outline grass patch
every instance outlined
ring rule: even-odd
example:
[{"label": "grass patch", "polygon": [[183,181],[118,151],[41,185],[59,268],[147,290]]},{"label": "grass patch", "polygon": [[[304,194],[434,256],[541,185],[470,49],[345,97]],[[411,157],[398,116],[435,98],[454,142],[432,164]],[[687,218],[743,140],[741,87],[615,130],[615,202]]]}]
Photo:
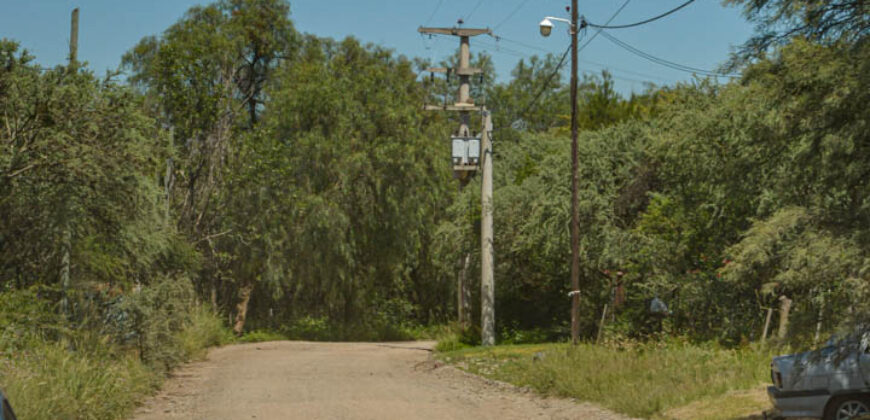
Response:
[{"label": "grass patch", "polygon": [[286,336],[280,333],[268,330],[254,330],[256,331],[247,332],[241,337],[237,339],[238,342],[247,343],[255,343],[273,341],[280,341],[289,340]]},{"label": "grass patch", "polygon": [[161,381],[161,375],[145,366],[134,354],[108,358],[96,351],[69,351],[65,343],[54,343],[42,342],[31,346],[26,352],[19,354],[13,359],[3,360],[0,380],[19,418],[36,420],[77,419],[118,419],[130,412],[141,398],[155,390]]},{"label": "grass patch", "polygon": [[145,362],[136,349],[114,344],[109,336],[85,330],[79,331],[69,338],[56,341],[44,339],[36,336],[16,342],[14,346],[7,343],[5,351],[0,352],[0,386],[6,394],[19,418],[31,420],[109,420],[126,418],[139,402],[159,388],[168,369],[165,360],[184,361],[202,357],[208,347],[228,343],[232,336],[211,311],[204,308],[193,308],[182,330],[172,333],[173,339],[164,342],[161,350],[176,357]]},{"label": "grass patch", "polygon": [[670,409],[661,414],[654,417],[655,420],[762,420],[762,411],[772,409],[765,387],[760,386],[752,389],[739,391],[732,391],[719,396],[702,398],[685,406]]},{"label": "grass patch", "polygon": [[754,349],[724,349],[714,345],[693,345],[681,342],[626,345],[618,348],[582,344],[575,347],[568,344],[544,344],[500,346],[491,348],[474,347],[441,353],[439,357],[470,372],[521,386],[527,386],[542,394],[575,398],[598,403],[607,408],[632,416],[650,418],[704,399],[720,397],[732,391],[750,389],[767,381],[770,352]]}]

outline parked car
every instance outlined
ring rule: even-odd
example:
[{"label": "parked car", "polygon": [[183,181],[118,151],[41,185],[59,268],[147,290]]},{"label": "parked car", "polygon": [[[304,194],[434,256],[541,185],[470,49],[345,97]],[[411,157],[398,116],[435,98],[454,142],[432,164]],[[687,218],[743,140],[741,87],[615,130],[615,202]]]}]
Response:
[{"label": "parked car", "polygon": [[794,417],[819,418],[826,420],[855,420],[865,418],[870,419],[870,335],[866,335],[860,340],[845,340],[835,343],[831,340],[826,347],[819,350],[803,353],[775,357],[771,364],[771,377],[773,385],[768,388],[768,394],[775,408],[772,412],[765,413],[765,419],[778,419]]},{"label": "parked car", "polygon": [[12,409],[11,405],[6,398],[2,391],[0,391],[0,405],[3,405],[0,408],[0,420],[16,420],[16,417]]}]

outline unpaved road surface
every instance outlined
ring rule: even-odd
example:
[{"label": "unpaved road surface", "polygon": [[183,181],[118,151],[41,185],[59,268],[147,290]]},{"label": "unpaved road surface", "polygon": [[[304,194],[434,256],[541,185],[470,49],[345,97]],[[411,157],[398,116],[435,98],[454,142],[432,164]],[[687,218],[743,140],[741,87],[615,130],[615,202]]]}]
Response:
[{"label": "unpaved road surface", "polygon": [[230,346],[212,350],[206,360],[183,367],[164,386],[163,390],[138,410],[132,420],[183,419],[211,420],[268,419],[478,419],[497,420],[520,419],[588,419],[621,420],[627,419],[593,405],[562,399],[543,399],[508,385],[485,380],[432,360],[429,350],[434,343],[426,342],[389,344],[284,342],[271,342]]}]

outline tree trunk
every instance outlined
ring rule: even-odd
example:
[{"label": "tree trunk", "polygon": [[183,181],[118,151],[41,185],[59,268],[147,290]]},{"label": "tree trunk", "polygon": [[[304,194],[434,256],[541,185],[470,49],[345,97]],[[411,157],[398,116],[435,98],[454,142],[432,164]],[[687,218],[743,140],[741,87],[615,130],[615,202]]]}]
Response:
[{"label": "tree trunk", "polygon": [[254,286],[253,283],[244,283],[239,290],[239,302],[237,305],[237,313],[233,329],[234,333],[238,336],[241,336],[244,330],[244,326],[248,309],[248,306]]}]

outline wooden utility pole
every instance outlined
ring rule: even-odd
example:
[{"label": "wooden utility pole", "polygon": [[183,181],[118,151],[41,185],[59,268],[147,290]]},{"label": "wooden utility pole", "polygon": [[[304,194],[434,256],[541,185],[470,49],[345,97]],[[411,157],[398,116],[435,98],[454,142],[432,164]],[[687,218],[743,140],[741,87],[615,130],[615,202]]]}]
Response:
[{"label": "wooden utility pole", "polygon": [[493,266],[494,262],[493,239],[492,162],[492,144],[490,134],[492,130],[491,116],[489,112],[484,109],[483,116],[482,146],[481,154],[482,160],[481,207],[481,268],[482,272],[481,283],[481,311],[482,345],[491,346],[495,344],[494,321],[494,281]]},{"label": "wooden utility pole", "polygon": [[[481,337],[483,346],[495,344],[494,311],[493,239],[492,218],[493,209],[492,200],[492,155],[491,136],[492,126],[490,113],[483,107],[475,105],[470,95],[470,80],[472,75],[481,73],[482,69],[470,67],[470,37],[491,33],[490,29],[455,28],[431,28],[419,27],[418,33],[456,36],[460,38],[460,49],[459,66],[455,69],[431,68],[430,72],[452,72],[460,77],[460,81],[457,102],[451,105],[426,105],[425,110],[459,111],[460,121],[458,130],[453,138],[454,156],[453,167],[455,175],[460,181],[460,185],[466,185],[473,174],[482,166],[481,200],[482,213],[481,229]],[[480,112],[483,116],[483,126],[478,139],[471,130],[471,112]],[[464,281],[460,272],[460,277],[458,294],[463,295]],[[461,323],[463,312],[463,298],[459,296],[458,300]],[[456,155],[457,144],[464,154]]]},{"label": "wooden utility pole", "polygon": [[[70,209],[67,207],[64,212],[64,220],[62,236],[62,251],[60,276],[62,292],[61,310],[65,316],[71,316],[71,307],[69,301],[69,291],[71,284],[70,279],[72,236],[70,221]],[[71,24],[68,71],[75,72],[78,66],[77,61],[79,8],[74,8],[71,14]]]},{"label": "wooden utility pole", "polygon": [[579,341],[579,316],[580,294],[579,271],[579,224],[578,191],[579,164],[578,155],[578,104],[577,100],[578,92],[578,0],[572,0],[571,9],[571,45],[572,67],[570,90],[571,102],[571,144],[572,162],[571,185],[571,249],[572,253],[571,262],[571,296],[572,300],[571,319],[571,325],[572,343],[576,345]]},{"label": "wooden utility pole", "polygon": [[72,12],[71,17],[71,30],[70,34],[69,57],[69,63],[71,67],[75,67],[77,63],[78,38],[79,20],[79,9],[75,8]]}]

